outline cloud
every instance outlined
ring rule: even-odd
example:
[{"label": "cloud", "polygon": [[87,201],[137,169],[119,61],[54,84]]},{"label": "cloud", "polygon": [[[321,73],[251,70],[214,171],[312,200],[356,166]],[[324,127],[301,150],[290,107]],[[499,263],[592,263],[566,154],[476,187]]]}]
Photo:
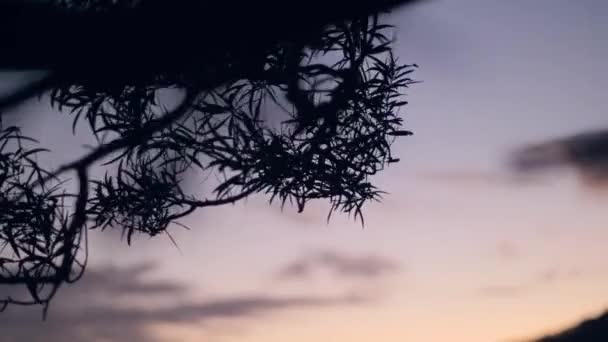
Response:
[{"label": "cloud", "polygon": [[595,318],[585,320],[577,325],[562,332],[553,335],[547,336],[534,340],[534,342],[587,342],[608,341],[608,312],[607,312]]},{"label": "cloud", "polygon": [[481,295],[485,296],[494,297],[510,297],[522,294],[522,293],[525,288],[521,286],[505,285],[491,285],[489,286],[485,286],[479,289],[478,291]]},{"label": "cloud", "polygon": [[202,301],[194,301],[188,294],[188,288],[179,282],[145,279],[157,266],[153,264],[139,264],[128,267],[118,267],[114,266],[88,269],[81,281],[72,286],[62,288],[51,304],[47,320],[41,322],[41,311],[36,308],[29,307],[9,306],[6,311],[0,314],[0,338],[3,342],[36,341],[52,342],[59,341],[91,342],[104,341],[142,341],[161,342],[158,337],[151,335],[150,328],[158,324],[196,324],[200,326],[215,320],[241,320],[257,318],[284,310],[297,309],[315,309],[338,306],[363,304],[372,299],[366,295],[350,294],[323,296],[255,294],[218,298],[212,298]]},{"label": "cloud", "polygon": [[547,269],[539,274],[537,280],[538,278],[539,283],[547,284],[548,283],[552,283],[558,279],[562,274],[555,269]]},{"label": "cloud", "polygon": [[278,273],[278,277],[284,279],[297,279],[306,278],[319,271],[328,271],[335,275],[340,277],[357,278],[377,278],[395,272],[399,269],[398,265],[393,261],[387,258],[374,255],[370,255],[358,257],[342,255],[332,251],[320,251],[307,255],[284,266]]},{"label": "cloud", "polygon": [[572,267],[567,269],[563,268],[562,269],[554,268],[550,268],[538,273],[536,277],[536,284],[548,284],[553,283],[558,281],[562,281],[571,279],[575,279],[585,275],[585,273],[580,269],[576,267]]},{"label": "cloud", "polygon": [[501,240],[496,246],[496,252],[500,259],[508,261],[519,258],[521,253],[519,247],[514,243],[510,241],[506,240]]},{"label": "cloud", "polygon": [[564,281],[577,278],[583,275],[580,269],[576,268],[565,269],[549,268],[534,274],[525,281],[518,284],[497,284],[480,287],[477,291],[481,296],[496,297],[511,297],[524,295],[538,289],[555,283],[559,281]]},{"label": "cloud", "polygon": [[[185,285],[169,280],[150,280],[148,276],[158,267],[152,263],[141,263],[123,267],[111,265],[88,269],[80,280],[60,289],[58,297],[67,295],[69,299],[54,300],[51,305],[54,310],[56,306],[60,310],[70,307],[76,307],[81,306],[83,301],[88,303],[119,302],[127,299],[160,298],[187,295],[189,290]],[[5,294],[9,294],[13,299],[31,299],[28,291],[23,287],[0,286],[0,298],[5,298]]]},{"label": "cloud", "polygon": [[465,187],[483,187],[483,188],[524,186],[530,184],[537,184],[539,180],[537,176],[533,178],[531,174],[522,172],[510,172],[499,169],[495,170],[491,169],[465,169],[425,170],[415,173],[416,179],[434,184]]},{"label": "cloud", "polygon": [[86,275],[78,285],[74,287],[73,292],[95,293],[98,297],[100,294],[111,295],[114,297],[154,295],[173,295],[185,293],[188,289],[185,285],[170,281],[154,280],[156,281],[146,281],[145,276],[155,270],[158,266],[153,263],[142,263],[125,267],[119,267],[112,265],[86,271]]},{"label": "cloud", "polygon": [[515,170],[522,173],[537,173],[541,171],[547,171],[565,167],[571,167],[578,171],[584,181],[595,183],[605,183],[608,179],[608,130],[588,132],[529,145],[525,146],[514,152],[510,162]]},{"label": "cloud", "polygon": [[431,170],[423,172],[417,174],[417,178],[423,180],[434,182],[450,183],[468,185],[483,185],[481,186],[490,185],[505,184],[509,179],[504,175],[493,171],[475,170],[466,170],[468,169],[458,170],[453,169],[451,170]]}]

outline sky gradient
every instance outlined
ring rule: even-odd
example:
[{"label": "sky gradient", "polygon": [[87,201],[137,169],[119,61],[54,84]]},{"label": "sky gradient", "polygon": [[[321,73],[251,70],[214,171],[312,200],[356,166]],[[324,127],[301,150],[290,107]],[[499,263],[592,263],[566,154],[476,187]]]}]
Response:
[{"label": "sky gradient", "polygon": [[[436,0],[390,15],[396,27],[396,56],[420,66],[413,77],[424,82],[414,85],[406,96],[410,104],[404,108],[405,126],[416,134],[398,141],[394,151],[402,160],[377,176],[375,182],[388,193],[382,202],[367,206],[365,227],[343,215],[335,215],[326,223],[327,203],[315,203],[299,215],[294,208],[281,209],[259,194],[233,206],[198,211],[183,221],[193,230],[173,229],[179,250],[167,239],[137,238],[131,248],[114,233],[91,233],[91,262],[82,283],[62,290],[51,307],[49,321],[41,324],[36,310],[13,308],[0,316],[0,329],[15,340],[46,341],[127,341],[292,342],[309,341],[456,342],[521,341],[558,330],[608,309],[608,258],[605,247],[608,236],[606,206],[608,187],[603,184],[583,182],[577,170],[561,170],[530,178],[514,174],[508,162],[513,152],[527,145],[608,126],[605,92],[608,87],[608,3],[603,0]],[[78,152],[84,137],[70,138],[70,125],[57,127],[57,113],[50,112],[46,104],[31,103],[19,110],[40,112],[24,131],[61,153],[48,159],[53,164]]]}]

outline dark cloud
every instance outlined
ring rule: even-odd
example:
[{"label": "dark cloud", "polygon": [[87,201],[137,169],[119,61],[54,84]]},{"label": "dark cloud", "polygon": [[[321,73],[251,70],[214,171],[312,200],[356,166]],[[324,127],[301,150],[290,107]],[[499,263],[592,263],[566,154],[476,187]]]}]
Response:
[{"label": "dark cloud", "polygon": [[144,277],[155,270],[157,266],[152,263],[142,263],[126,267],[106,266],[86,271],[86,275],[79,284],[70,290],[76,292],[94,293],[99,296],[100,295],[111,294],[114,298],[126,296],[151,295],[170,295],[183,294],[188,290],[185,285],[170,281],[163,280],[147,281]]},{"label": "dark cloud", "polygon": [[6,311],[0,314],[0,340],[4,342],[31,341],[57,342],[62,341],[88,342],[105,341],[142,341],[161,342],[159,338],[151,335],[149,327],[155,324],[192,324],[203,325],[213,320],[221,319],[240,320],[258,318],[281,310],[326,307],[361,304],[372,299],[366,295],[350,294],[331,296],[276,296],[267,293],[208,299],[204,301],[194,301],[188,296],[187,287],[175,281],[152,280],[149,276],[155,269],[155,264],[141,264],[124,268],[115,266],[89,269],[81,281],[72,286],[62,289],[52,303],[46,321],[41,320],[41,311],[32,307],[9,306]]},{"label": "dark cloud", "polygon": [[559,333],[534,340],[534,342],[591,342],[608,341],[608,312],[595,318],[586,320],[571,328]]},{"label": "dark cloud", "polygon": [[595,183],[608,181],[608,130],[600,130],[602,131],[589,132],[529,145],[522,148],[515,152],[511,160],[512,165],[516,171],[524,173],[530,173],[551,170],[563,167],[572,167],[579,171],[584,180]]},{"label": "dark cloud", "polygon": [[278,276],[283,279],[304,278],[310,276],[318,271],[324,270],[329,271],[337,276],[344,277],[375,278],[392,273],[398,270],[397,264],[393,261],[383,257],[372,255],[358,257],[342,255],[332,251],[318,251],[318,252],[307,255],[288,264],[279,271]]},{"label": "dark cloud", "polygon": [[[59,299],[52,302],[52,307],[62,310],[68,307],[81,307],[83,302],[98,304],[103,303],[122,301],[126,299],[158,298],[187,295],[189,290],[185,285],[166,280],[150,280],[149,275],[155,271],[157,266],[152,263],[141,263],[125,267],[121,267],[110,265],[88,269],[80,280],[63,288],[59,292]],[[9,294],[13,299],[31,299],[29,294],[24,287],[18,287],[0,286],[0,298],[5,298],[5,294]],[[62,295],[66,295],[67,299],[61,299]]]}]

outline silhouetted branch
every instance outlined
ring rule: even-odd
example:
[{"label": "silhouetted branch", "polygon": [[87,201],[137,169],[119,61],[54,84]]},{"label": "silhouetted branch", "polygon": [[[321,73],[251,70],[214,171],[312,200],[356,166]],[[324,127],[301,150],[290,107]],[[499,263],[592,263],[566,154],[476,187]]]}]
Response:
[{"label": "silhouetted branch", "polygon": [[198,94],[189,93],[177,108],[159,119],[151,121],[144,127],[137,131],[137,133],[126,137],[117,139],[105,144],[100,145],[95,149],[79,159],[59,167],[58,169],[50,173],[33,185],[36,186],[42,184],[58,177],[67,171],[74,170],[87,169],[96,162],[122,149],[133,147],[149,139],[151,135],[159,131],[168,127],[181,117],[187,113],[191,108],[192,103]]},{"label": "silhouetted branch", "polygon": [[4,112],[8,111],[26,101],[49,90],[57,83],[57,79],[52,75],[46,75],[40,79],[32,82],[8,95],[0,98],[0,116]]},{"label": "silhouetted branch", "polygon": [[217,206],[227,204],[232,204],[260,190],[256,188],[250,188],[236,195],[222,198],[213,200],[185,200],[182,202],[195,208],[202,208],[212,206]]},{"label": "silhouetted branch", "polygon": [[[254,193],[266,193],[274,201],[294,203],[300,212],[311,199],[327,199],[331,205],[329,216],[336,210],[351,214],[363,224],[363,204],[380,199],[382,193],[368,179],[389,164],[399,160],[392,156],[391,145],[396,138],[412,134],[403,130],[399,110],[406,102],[401,98],[403,90],[415,82],[408,75],[418,66],[402,64],[392,55],[386,25],[380,24],[376,11],[401,1],[382,0],[355,5],[344,0],[316,1],[298,4],[275,1],[249,2],[218,2],[218,8],[201,1],[168,2],[149,0],[135,7],[106,8],[103,1],[82,1],[83,5],[100,4],[98,9],[70,7],[38,7],[32,3],[21,7],[15,3],[0,3],[0,30],[8,22],[18,35],[0,51],[0,65],[20,69],[34,67],[51,69],[57,83],[29,86],[37,92],[49,85],[51,105],[73,117],[72,130],[84,119],[99,144],[83,156],[49,172],[32,157],[42,149],[28,149],[22,142],[37,143],[21,134],[17,127],[9,127],[0,132],[0,186],[0,284],[24,284],[32,298],[22,301],[9,298],[0,301],[0,307],[10,303],[47,304],[63,283],[76,281],[85,272],[87,249],[87,229],[120,229],[129,245],[137,232],[152,236],[168,233],[169,226],[197,209],[234,203]],[[184,191],[183,180],[191,170],[222,176],[213,192],[215,199],[201,199]],[[261,113],[270,105],[290,116],[276,128],[261,118]],[[164,91],[185,92],[183,100],[168,112],[159,99]],[[74,171],[79,190],[74,194],[62,192],[64,173]],[[25,18],[38,18],[37,25],[52,19],[56,25],[37,36],[37,29],[23,24]],[[99,179],[89,179],[89,169],[104,160],[103,166],[116,166]],[[37,54],[19,59],[29,49],[49,49],[43,63]],[[165,48],[150,53],[159,40]],[[161,25],[178,17],[178,25]],[[321,63],[328,55],[335,63]]]}]

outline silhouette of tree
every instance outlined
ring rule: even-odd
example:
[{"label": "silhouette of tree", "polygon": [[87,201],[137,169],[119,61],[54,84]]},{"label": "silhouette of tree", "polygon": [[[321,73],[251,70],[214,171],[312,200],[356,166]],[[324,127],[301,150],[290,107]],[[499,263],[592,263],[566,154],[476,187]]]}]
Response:
[{"label": "silhouette of tree", "polygon": [[[49,43],[34,36],[35,29],[25,28],[1,55],[0,66],[20,70],[40,67],[50,70],[47,76],[0,101],[0,109],[6,109],[48,89],[52,106],[73,116],[73,130],[84,121],[98,141],[89,153],[52,171],[37,162],[36,155],[45,151],[16,127],[0,126],[0,284],[25,285],[31,299],[0,298],[0,310],[10,304],[47,305],[62,284],[76,282],[82,275],[86,265],[88,229],[121,229],[129,244],[133,234],[169,234],[167,228],[196,209],[233,203],[255,193],[265,193],[282,203],[295,203],[301,212],[309,200],[329,199],[332,211],[351,213],[363,223],[362,206],[383,194],[368,179],[390,163],[399,161],[391,153],[391,145],[397,137],[412,134],[404,130],[398,112],[403,105],[402,91],[414,82],[408,75],[418,66],[400,63],[391,52],[390,26],[380,22],[379,13],[400,1],[371,1],[336,9],[319,7],[315,0],[295,6],[299,14],[270,19],[267,11],[274,7],[289,13],[284,2],[267,2],[273,6],[239,1],[245,14],[236,13],[227,5],[203,17],[211,21],[195,25],[190,22],[207,9],[204,1],[160,2],[154,1],[77,0],[57,2],[40,12],[34,4],[23,7],[1,4],[0,16],[14,24],[30,14],[39,19],[38,24],[59,18],[58,25],[39,34],[58,43],[44,63]],[[216,173],[222,177],[211,199],[198,198],[184,189],[184,178],[192,172]],[[261,116],[270,108],[283,112],[288,118],[275,127]],[[209,30],[228,13],[234,13],[233,28]],[[88,172],[96,165],[108,168],[103,179],[92,179]],[[156,33],[167,45],[157,53],[151,52]],[[67,175],[76,174],[76,192],[68,191]],[[111,18],[112,23],[103,37],[96,25]],[[179,102],[171,108],[161,99],[174,95]],[[160,13],[171,19],[181,18],[178,24],[162,20]],[[41,42],[41,47],[21,39]],[[74,32],[76,38],[67,34],[67,28]],[[25,56],[35,50],[43,54]],[[21,14],[14,19],[5,13]]]}]

